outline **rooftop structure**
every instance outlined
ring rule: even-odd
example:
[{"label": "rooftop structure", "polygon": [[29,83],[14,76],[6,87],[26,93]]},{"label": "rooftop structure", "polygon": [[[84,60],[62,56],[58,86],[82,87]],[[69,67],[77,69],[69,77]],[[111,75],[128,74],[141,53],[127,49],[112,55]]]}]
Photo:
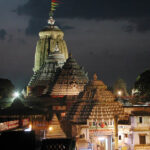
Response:
[{"label": "rooftop structure", "polygon": [[63,67],[59,75],[50,95],[55,96],[62,96],[71,95],[71,96],[75,95],[79,95],[80,92],[84,90],[84,86],[86,85],[88,81],[88,77],[86,72],[84,71],[83,67],[79,66],[74,58],[70,55]]},{"label": "rooftop structure", "polygon": [[50,124],[49,123],[49,128],[46,134],[46,138],[66,138],[66,136],[64,132],[61,127],[61,125],[56,115],[57,114],[54,114]]},{"label": "rooftop structure", "polygon": [[107,90],[107,86],[100,80],[97,79],[97,75],[95,74],[94,73],[93,80],[88,83],[83,92],[81,99],[72,105],[72,107],[68,113],[67,119],[73,122],[77,123],[86,124],[89,119],[92,120],[96,121],[98,120],[101,122],[109,122],[113,120],[115,116],[117,116],[121,118],[124,117],[124,113],[123,108],[121,103],[117,102],[114,101],[115,98],[111,92]]},{"label": "rooftop structure", "polygon": [[49,84],[53,84],[54,81],[59,71],[62,67],[64,65],[65,61],[64,55],[60,53],[58,48],[56,44],[56,50],[48,55],[47,59],[45,61],[38,71],[34,72],[33,76],[32,76],[27,88],[28,88],[27,96],[32,95],[40,95],[45,94],[44,91],[48,86]]},{"label": "rooftop structure", "polygon": [[34,71],[35,72],[37,72],[44,63],[47,58],[49,54],[56,51],[56,46],[57,46],[61,54],[64,54],[65,60],[68,58],[68,52],[66,43],[63,38],[64,37],[64,33],[56,26],[54,24],[55,22],[53,18],[51,17],[49,21],[50,25],[46,27],[39,32],[39,36],[40,38],[37,43],[35,55]]}]

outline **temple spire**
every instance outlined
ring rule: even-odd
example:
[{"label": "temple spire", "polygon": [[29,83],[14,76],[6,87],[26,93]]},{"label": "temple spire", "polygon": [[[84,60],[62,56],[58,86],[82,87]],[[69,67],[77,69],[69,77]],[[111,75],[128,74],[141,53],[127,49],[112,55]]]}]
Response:
[{"label": "temple spire", "polygon": [[49,15],[48,25],[49,23],[52,27],[54,25],[55,21],[53,18],[54,12],[59,5],[60,2],[57,0],[51,0],[51,5]]},{"label": "temple spire", "polygon": [[98,78],[96,73],[94,73],[93,78],[93,79],[95,82]]},{"label": "temple spire", "polygon": [[51,6],[49,14],[48,24],[52,26],[55,24],[55,20],[53,18],[53,14],[54,16],[52,5],[53,7],[53,1],[51,0]]}]

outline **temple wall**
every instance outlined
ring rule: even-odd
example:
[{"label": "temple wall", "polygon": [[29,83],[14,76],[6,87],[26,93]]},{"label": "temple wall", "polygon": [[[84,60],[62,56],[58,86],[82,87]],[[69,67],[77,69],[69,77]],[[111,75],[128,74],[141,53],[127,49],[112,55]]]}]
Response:
[{"label": "temple wall", "polygon": [[[149,149],[147,146],[150,145],[150,117],[148,116],[132,116],[131,119],[131,129],[133,136],[133,142],[132,149],[138,149],[143,150],[148,148]],[[145,136],[145,144],[141,144],[140,141],[140,135]],[[142,121],[140,124],[140,117],[142,117]],[[144,147],[141,147],[142,146]]]},{"label": "temple wall", "polygon": [[131,117],[131,128],[142,128],[140,129],[145,128],[149,128],[150,126],[150,117],[148,116],[142,116],[142,123],[139,122],[139,117],[141,116],[133,116],[135,117]]},{"label": "temple wall", "polygon": [[138,107],[134,106],[130,106],[128,107],[124,107],[124,112],[128,114],[131,114],[132,111],[146,111],[150,112],[150,106],[145,106],[147,107],[143,106],[136,106]]}]

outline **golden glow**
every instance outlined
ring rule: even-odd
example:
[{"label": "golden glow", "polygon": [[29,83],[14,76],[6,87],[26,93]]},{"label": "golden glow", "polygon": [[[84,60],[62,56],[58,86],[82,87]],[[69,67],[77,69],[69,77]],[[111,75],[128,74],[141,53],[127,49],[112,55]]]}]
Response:
[{"label": "golden glow", "polygon": [[119,90],[117,93],[119,97],[120,96],[122,95],[122,91]]},{"label": "golden glow", "polygon": [[29,128],[32,129],[32,125],[30,123]]},{"label": "golden glow", "polygon": [[61,117],[65,117],[66,115],[66,113],[61,113]]},{"label": "golden glow", "polygon": [[28,128],[23,131],[32,131],[32,125],[30,124]]},{"label": "golden glow", "polygon": [[50,126],[49,129],[49,131],[52,131],[53,129],[54,128]]}]

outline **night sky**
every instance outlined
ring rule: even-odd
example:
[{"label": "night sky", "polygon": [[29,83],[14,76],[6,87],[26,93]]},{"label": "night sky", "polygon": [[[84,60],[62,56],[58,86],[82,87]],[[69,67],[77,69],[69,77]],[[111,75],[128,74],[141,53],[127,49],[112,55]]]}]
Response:
[{"label": "night sky", "polygon": [[[131,88],[138,74],[150,68],[150,0],[60,0],[62,3],[55,13],[56,24],[64,31],[65,35],[64,39],[66,40],[69,52],[71,52],[80,65],[84,66],[85,69],[89,74],[90,79],[93,73],[97,72],[99,79],[104,81],[107,85],[111,85],[119,78],[124,79]],[[43,27],[47,25],[47,21],[49,12],[50,1],[46,0],[0,0],[0,78],[9,78],[15,84],[17,88],[23,88],[28,82],[33,73],[32,71],[34,60],[34,56],[36,44],[38,37],[38,33]]]}]

